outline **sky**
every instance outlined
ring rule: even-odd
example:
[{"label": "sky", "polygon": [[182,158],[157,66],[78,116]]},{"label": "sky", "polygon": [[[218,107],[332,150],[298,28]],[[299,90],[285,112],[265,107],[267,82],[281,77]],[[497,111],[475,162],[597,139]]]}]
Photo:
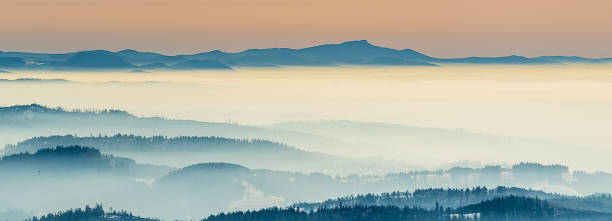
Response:
[{"label": "sky", "polygon": [[528,56],[551,55],[574,55],[588,57],[612,57],[612,1],[602,0],[380,0],[215,0],[0,0],[0,51],[64,52],[91,49],[121,50],[126,48],[170,54],[187,54],[219,49],[225,51],[238,51],[251,48],[289,47],[298,48],[327,43],[338,43],[351,40],[368,40],[373,44],[400,49],[409,48],[437,57],[491,56],[519,55]]}]

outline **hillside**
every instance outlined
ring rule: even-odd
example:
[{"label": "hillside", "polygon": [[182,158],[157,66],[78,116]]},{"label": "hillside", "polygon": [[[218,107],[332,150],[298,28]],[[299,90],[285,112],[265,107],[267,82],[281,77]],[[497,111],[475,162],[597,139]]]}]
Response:
[{"label": "hillside", "polygon": [[343,206],[387,206],[410,207],[419,207],[427,209],[431,209],[435,208],[436,203],[449,207],[454,208],[470,204],[478,203],[482,201],[498,197],[511,196],[520,196],[535,197],[543,199],[563,198],[563,195],[547,193],[542,191],[512,187],[499,186],[495,188],[489,189],[485,187],[478,187],[462,189],[445,189],[441,188],[419,189],[412,191],[384,193],[380,194],[361,194],[328,200],[318,203],[298,203],[293,206],[309,211],[313,211],[319,208],[335,208]]},{"label": "hillside", "polygon": [[133,160],[103,155],[96,149],[87,147],[75,146],[59,147],[41,149],[32,154],[28,153],[23,153],[5,156],[0,159],[0,173],[10,173],[18,171],[22,173],[31,173],[26,171],[36,172],[40,174],[54,173],[69,173],[84,172],[82,173],[98,172],[102,173],[109,172],[129,173],[136,164]]},{"label": "hillside", "polygon": [[[13,211],[25,211],[36,214],[42,211],[57,210],[64,208],[70,208],[78,203],[89,202],[135,202],[131,198],[142,198],[139,191],[146,190],[148,180],[153,180],[166,174],[173,169],[169,167],[140,164],[131,159],[102,154],[96,149],[88,147],[74,146],[40,149],[34,153],[24,153],[2,157],[0,161],[0,176],[2,180],[0,188],[0,207]],[[15,216],[20,214],[6,214],[0,213],[0,215]]]},{"label": "hillside", "polygon": [[372,154],[374,150],[382,149],[387,150],[387,157],[393,159],[409,159],[417,165],[431,165],[435,162],[442,167],[446,164],[460,160],[480,162],[484,164],[496,164],[500,162],[487,162],[487,159],[499,159],[498,153],[503,151],[506,162],[518,162],[522,161],[541,162],[562,162],[566,164],[577,162],[581,159],[587,158],[604,162],[599,151],[581,147],[564,144],[541,139],[501,136],[479,133],[458,129],[451,129],[371,122],[347,121],[293,121],[261,126],[264,128],[300,132],[328,138],[351,144],[356,148],[345,151],[345,155],[358,150],[366,154]]},{"label": "hillside", "polygon": [[76,176],[90,176],[103,175],[126,176],[156,177],[169,171],[169,167],[138,164],[131,159],[101,154],[98,149],[74,145],[69,146],[58,146],[54,148],[47,148],[39,149],[32,153],[25,152],[17,154],[8,155],[0,158],[0,174],[9,177],[27,177],[35,179],[40,178],[54,178]]},{"label": "hillside", "polygon": [[10,68],[12,69],[17,68],[21,68],[25,67],[25,63],[26,63],[24,59],[19,57],[0,57],[0,68]]},{"label": "hillside", "polygon": [[20,142],[15,145],[8,145],[5,153],[10,154],[25,152],[34,152],[39,149],[49,146],[70,145],[94,146],[98,149],[105,152],[119,151],[124,152],[190,152],[195,151],[210,152],[227,150],[228,151],[255,150],[262,151],[287,151],[304,152],[283,144],[265,140],[253,139],[238,139],[219,137],[209,137],[187,136],[174,137],[154,136],[149,137],[133,135],[117,134],[113,136],[99,136],[79,137],[71,135],[42,137],[36,137]]},{"label": "hillside", "polygon": [[218,137],[202,137],[194,136],[168,137],[156,136],[148,137],[142,136],[117,134],[113,136],[101,136],[79,137],[70,135],[60,136],[36,137],[20,142],[15,145],[6,145],[5,154],[14,154],[24,152],[33,152],[51,146],[70,145],[93,146],[105,153],[123,156],[145,163],[178,166],[184,166],[201,162],[224,162],[238,164],[253,168],[300,171],[314,170],[319,171],[325,171],[331,168],[364,167],[372,163],[361,163],[356,160],[300,150],[280,143],[257,139],[238,139]]},{"label": "hillside", "polygon": [[[220,157],[217,161],[226,159],[236,163],[260,162],[263,164],[247,164],[251,167],[307,172],[352,173],[362,172],[367,173],[381,173],[393,171],[403,171],[408,168],[418,168],[407,164],[390,164],[380,160],[327,160],[332,156],[296,150],[297,149],[309,151],[333,148],[350,148],[344,143],[331,139],[305,133],[282,130],[276,130],[226,123],[204,122],[185,120],[173,120],[154,117],[149,118],[137,117],[124,111],[112,110],[90,111],[70,111],[33,104],[0,108],[0,141],[7,142],[3,144],[16,143],[33,137],[63,134],[72,134],[78,136],[90,136],[94,134],[137,134],[143,136],[156,136],[160,134],[167,136],[184,136],[181,142],[197,137],[225,137],[229,138],[255,140],[250,146],[279,146],[275,144],[262,142],[256,140],[268,140],[285,144],[296,148],[285,148],[283,156],[275,156],[266,152],[253,152],[243,151],[236,153],[238,157],[220,156],[224,153],[218,151],[210,155]],[[181,167],[208,159],[213,160],[215,158],[201,158],[197,155],[191,156],[187,155],[181,159],[177,154],[177,158],[168,158],[162,162]],[[142,154],[129,153],[129,156],[141,161],[153,163],[153,159],[160,159],[153,156],[149,157]],[[204,138],[197,141],[188,141],[193,144],[190,150],[195,150],[194,147],[208,144],[203,140],[214,138]],[[120,141],[111,138],[90,138],[99,139],[101,143]],[[85,140],[72,137],[72,144],[81,144],[86,145],[88,143],[78,143]],[[249,156],[261,157],[260,161],[256,158],[241,161],[234,161]],[[165,144],[165,148],[172,149],[178,144],[170,142]],[[292,162],[284,165],[275,164],[275,160]],[[123,144],[119,142],[113,150],[119,152]],[[238,141],[225,140],[225,144]],[[37,146],[36,148],[47,148],[50,146]],[[123,156],[129,151],[121,151]],[[103,144],[101,148],[110,146]],[[332,159],[342,159],[337,156]],[[9,153],[15,153],[8,149]]]},{"label": "hillside", "polygon": [[347,221],[365,220],[372,221],[439,221],[454,220],[458,221],[467,220],[495,221],[504,220],[548,221],[591,220],[608,220],[612,218],[612,214],[569,209],[552,205],[542,199],[527,197],[510,196],[496,198],[454,209],[438,203],[433,209],[425,209],[418,207],[378,206],[343,206],[331,208],[321,208],[313,212],[306,212],[294,207],[281,209],[277,208],[264,209],[257,211],[244,211],[224,213],[208,217],[203,221],[218,221],[251,220],[256,221],[273,220],[286,221],[293,220],[316,221],[322,220]]},{"label": "hillside", "polygon": [[75,55],[62,62],[57,63],[51,66],[67,68],[84,69],[121,69],[132,68],[136,66],[125,61],[120,57],[113,53],[108,51],[98,50],[92,51],[85,51],[76,53]]},{"label": "hillside", "polygon": [[[357,220],[374,221],[460,221],[475,220],[488,221],[511,220],[540,221],[559,221],[582,220],[602,221],[612,219],[612,213],[567,208],[550,202],[549,200],[536,197],[516,195],[506,195],[508,196],[495,197],[456,207],[449,207],[442,203],[436,203],[432,208],[425,208],[418,205],[410,207],[406,206],[388,205],[384,206],[376,205],[341,205],[334,207],[322,207],[312,211],[305,211],[296,206],[284,207],[274,207],[256,210],[249,210],[220,212],[202,219],[204,221],[231,221],[238,220],[267,221],[271,220],[286,221],[302,220],[306,221],[333,220],[341,220],[353,221]],[[157,220],[155,219],[143,218],[124,211],[117,211],[105,212],[101,205],[93,207],[87,206],[83,209],[77,208],[33,218],[27,221],[82,220],[115,220],[136,221]],[[200,165],[198,167],[217,167],[230,165]],[[193,210],[187,210],[186,214],[195,214]],[[515,189],[520,192],[528,190]],[[184,207],[174,207],[180,210]],[[199,210],[194,206],[194,210]]]},{"label": "hillside", "polygon": [[545,200],[535,198],[520,196],[507,196],[505,197],[498,197],[475,204],[464,206],[456,209],[454,213],[463,214],[479,214],[480,220],[608,220],[612,218],[612,213],[604,213],[587,210],[576,210],[558,206]]},{"label": "hillside", "polygon": [[180,62],[173,65],[169,67],[170,69],[175,70],[202,70],[206,69],[227,70],[231,70],[233,69],[224,64],[217,61],[211,60],[189,60],[181,62]]},{"label": "hillside", "polygon": [[[10,176],[1,184],[0,193],[12,199],[19,194],[20,201],[4,201],[0,199],[0,205],[6,205],[10,208],[21,209],[25,211],[39,211],[43,209],[69,207],[85,198],[150,216],[168,219],[192,217],[203,217],[225,211],[267,208],[271,206],[283,206],[294,205],[305,210],[314,210],[321,207],[332,208],[342,205],[393,206],[416,206],[427,209],[435,208],[436,202],[451,207],[458,207],[497,197],[515,195],[545,199],[555,206],[577,210],[585,210],[602,213],[609,212],[612,204],[610,196],[601,194],[583,197],[561,195],[526,189],[499,187],[492,189],[481,187],[466,189],[462,186],[475,186],[481,183],[506,183],[510,185],[533,186],[546,182],[555,185],[573,187],[571,183],[563,181],[560,174],[552,175],[563,167],[551,165],[521,164],[515,166],[516,170],[495,168],[479,169],[458,168],[436,171],[419,171],[404,173],[388,174],[384,176],[334,176],[318,173],[311,174],[257,169],[251,169],[237,164],[206,162],[192,165],[166,173],[158,178],[141,178],[140,173],[118,176],[114,173],[104,172],[99,165],[107,165],[106,161],[95,161],[100,158],[100,153],[93,149],[83,148],[78,151],[65,151],[61,149],[56,155],[77,152],[69,155],[84,155],[88,162],[100,162],[102,163],[74,164],[68,157],[54,158],[55,162],[60,161],[72,166],[64,166],[59,176],[44,177],[50,167],[41,168],[41,173],[34,169],[26,179]],[[609,182],[602,179],[597,183],[580,179],[573,182],[588,186],[589,191],[602,190],[598,185],[608,186]],[[10,161],[26,161],[36,153],[23,156],[14,154]],[[524,174],[543,178],[537,180],[520,178]],[[433,186],[453,187],[449,189],[420,189]],[[506,180],[502,174],[508,174],[519,179],[513,180]],[[66,199],[60,204],[52,199],[62,197]],[[113,164],[115,170],[126,167],[121,164]],[[88,171],[79,175],[74,171]],[[299,203],[299,202],[322,202],[323,203]],[[163,209],[169,207],[176,208],[172,210]],[[47,197],[41,199],[41,194]],[[323,201],[335,198],[339,199]],[[414,191],[405,190],[418,189]]]},{"label": "hillside", "polygon": [[612,213],[612,197],[608,194],[597,194],[583,197],[577,196],[571,196],[545,192],[536,190],[513,187],[499,186],[495,188],[489,189],[485,187],[478,187],[462,189],[456,189],[452,188],[444,189],[440,188],[418,189],[413,191],[384,193],[380,194],[361,194],[332,199],[317,203],[297,203],[292,206],[308,211],[314,211],[320,208],[336,208],[344,206],[387,206],[410,207],[418,207],[428,209],[432,209],[439,205],[443,205],[452,208],[458,208],[467,205],[500,198],[515,196],[535,198],[545,200],[551,205],[576,210],[581,210],[608,213]]},{"label": "hillside", "polygon": [[125,211],[112,211],[108,212],[103,209],[102,205],[96,205],[94,208],[87,206],[83,209],[79,208],[55,213],[54,214],[50,213],[49,214],[40,216],[41,217],[36,216],[29,219],[26,221],[83,221],[87,220],[104,221],[156,221],[157,219],[142,218],[134,215]]}]

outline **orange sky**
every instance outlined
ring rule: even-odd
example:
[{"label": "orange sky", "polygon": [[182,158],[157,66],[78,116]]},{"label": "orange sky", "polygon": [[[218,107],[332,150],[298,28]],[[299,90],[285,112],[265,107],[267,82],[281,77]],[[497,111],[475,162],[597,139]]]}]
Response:
[{"label": "orange sky", "polygon": [[285,47],[297,48],[325,43],[336,43],[348,40],[366,39],[375,44],[396,48],[411,48],[434,56],[445,57],[468,56],[498,56],[514,54],[529,56],[546,55],[575,55],[591,57],[612,57],[612,1],[608,0],[380,0],[203,0],[31,0],[0,0],[0,51],[13,51],[61,52],[88,49],[118,50],[128,48],[174,54],[201,52],[216,49],[236,51],[248,48]]}]

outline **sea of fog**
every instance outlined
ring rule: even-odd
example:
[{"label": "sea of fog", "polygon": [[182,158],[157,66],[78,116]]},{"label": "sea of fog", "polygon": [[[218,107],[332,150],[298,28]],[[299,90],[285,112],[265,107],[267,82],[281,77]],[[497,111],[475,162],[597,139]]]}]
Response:
[{"label": "sea of fog", "polygon": [[[265,125],[290,121],[313,121],[346,120],[368,122],[379,122],[426,127],[457,129],[483,134],[507,137],[536,138],[608,153],[612,148],[610,137],[612,129],[612,65],[560,65],[556,66],[456,66],[434,67],[382,67],[376,66],[316,67],[238,68],[234,71],[203,71],[135,73],[119,72],[60,72],[18,71],[8,74],[0,74],[0,79],[63,79],[68,81],[0,81],[0,106],[37,103],[42,105],[72,109],[120,109],[139,116],[160,116],[165,118],[220,122],[230,122],[247,125]],[[373,150],[372,155],[380,154],[380,150]]]}]

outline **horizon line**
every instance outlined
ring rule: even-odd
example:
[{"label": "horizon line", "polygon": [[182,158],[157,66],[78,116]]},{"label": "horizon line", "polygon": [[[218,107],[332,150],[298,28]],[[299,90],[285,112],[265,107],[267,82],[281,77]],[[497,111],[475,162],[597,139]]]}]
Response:
[{"label": "horizon line", "polygon": [[[338,45],[348,43],[355,43],[362,42],[377,47],[390,49],[399,51],[406,50],[410,50],[429,56],[426,52],[419,51],[409,48],[400,48],[402,49],[388,47],[380,45],[373,44],[368,40],[363,39],[361,40],[354,40],[344,41],[337,43],[326,43],[313,45],[299,48],[283,47],[252,48],[236,51],[225,51],[222,49],[218,49],[208,50],[192,53],[167,54],[153,50],[144,50],[128,48],[118,50],[100,49],[102,48],[93,49],[72,49],[60,52],[46,52],[24,51],[8,51],[0,50],[0,53],[26,53],[37,54],[60,55],[90,51],[105,51],[115,53],[123,51],[134,51],[142,53],[153,53],[165,56],[187,56],[218,51],[223,53],[236,54],[251,50],[281,49],[298,50],[327,45]],[[528,58],[549,57],[571,57],[591,59],[610,59],[611,57],[590,57],[571,55],[548,55],[526,56],[514,53],[505,55],[489,56],[476,56],[454,57],[433,57],[431,58],[446,59],[471,58],[496,58],[516,56]]]}]

